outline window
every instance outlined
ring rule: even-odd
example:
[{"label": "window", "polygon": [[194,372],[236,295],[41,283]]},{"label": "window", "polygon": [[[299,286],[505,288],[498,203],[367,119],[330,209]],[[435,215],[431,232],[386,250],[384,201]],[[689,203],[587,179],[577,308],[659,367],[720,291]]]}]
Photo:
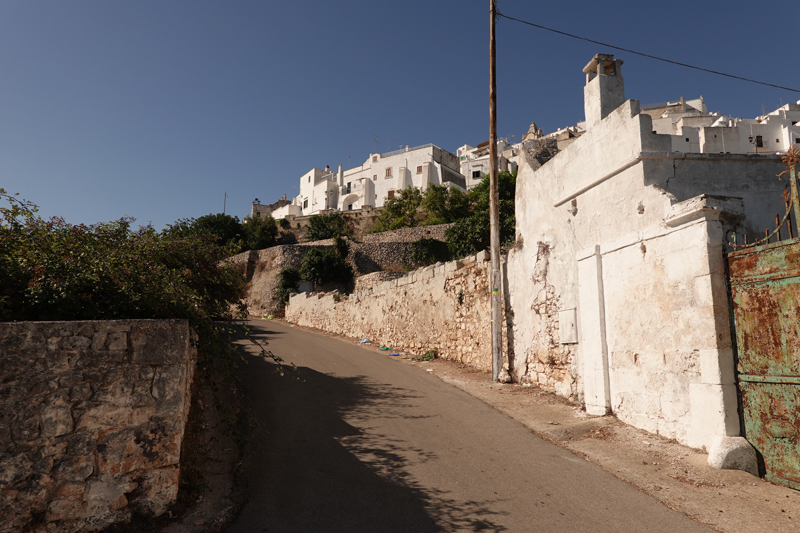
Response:
[{"label": "window", "polygon": [[377,174],[373,175],[373,181],[376,181],[377,179]]},{"label": "window", "polygon": [[311,177],[310,175],[308,178],[308,182],[310,183]]},{"label": "window", "polygon": [[387,168],[386,167],[385,177],[388,178],[392,177],[392,171],[391,167]]},{"label": "window", "polygon": [[473,171],[472,174],[472,178],[475,179],[480,179],[481,177],[481,171]]},{"label": "window", "polygon": [[763,137],[759,135],[760,136],[756,136],[756,147],[762,147],[764,146],[763,141]]},{"label": "window", "polygon": [[395,191],[393,190],[389,190],[387,195],[387,199],[392,199],[394,196]]},{"label": "window", "polygon": [[352,211],[353,209],[353,204],[348,204],[348,211]]},{"label": "window", "polygon": [[374,155],[372,159],[373,162],[377,162],[378,160],[378,156],[376,155]]},{"label": "window", "polygon": [[307,208],[308,206],[308,199],[305,199],[303,204],[303,208]]},{"label": "window", "polygon": [[422,166],[417,166],[416,174],[422,174]]},{"label": "window", "polygon": [[795,140],[795,144],[800,144],[800,138],[796,138]]},{"label": "window", "polygon": [[776,144],[780,142],[779,139],[776,139],[775,143],[776,141]]},{"label": "window", "polygon": [[686,143],[687,142],[690,142],[690,139],[689,138],[685,138]]}]

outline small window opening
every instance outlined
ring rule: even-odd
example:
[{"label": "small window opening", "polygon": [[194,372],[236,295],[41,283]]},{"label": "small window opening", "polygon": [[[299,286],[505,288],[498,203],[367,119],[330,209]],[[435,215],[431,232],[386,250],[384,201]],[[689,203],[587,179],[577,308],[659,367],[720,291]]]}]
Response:
[{"label": "small window opening", "polygon": [[417,166],[417,168],[416,173],[418,174],[422,174],[422,166]]},{"label": "small window opening", "polygon": [[764,146],[763,141],[763,137],[759,135],[760,136],[756,136],[756,147],[762,147]]}]

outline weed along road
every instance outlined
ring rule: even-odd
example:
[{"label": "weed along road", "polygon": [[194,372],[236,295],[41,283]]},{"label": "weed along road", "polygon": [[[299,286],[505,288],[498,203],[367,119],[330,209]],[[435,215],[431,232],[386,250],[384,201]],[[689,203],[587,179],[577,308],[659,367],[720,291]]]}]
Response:
[{"label": "weed along road", "polygon": [[251,321],[255,336],[269,341],[268,349],[298,367],[296,378],[278,376],[272,363],[250,354],[241,370],[247,405],[260,426],[251,430],[243,467],[249,498],[227,532],[417,532],[440,531],[584,532],[680,532],[711,531],[578,456],[540,438],[524,426],[472,396],[438,379],[426,370],[378,351],[374,345],[366,348],[273,321]]}]

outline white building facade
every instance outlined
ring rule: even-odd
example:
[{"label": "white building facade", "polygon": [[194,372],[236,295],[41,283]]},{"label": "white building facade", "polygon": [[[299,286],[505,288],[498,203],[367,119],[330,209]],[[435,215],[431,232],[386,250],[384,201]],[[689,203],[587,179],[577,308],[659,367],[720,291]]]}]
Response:
[{"label": "white building facade", "polygon": [[[655,117],[640,109],[638,101],[625,99],[620,59],[599,53],[585,68],[583,133],[543,165],[523,154],[518,175],[516,200],[517,244],[509,254],[507,272],[509,303],[513,312],[514,350],[508,369],[516,381],[533,383],[584,403],[588,414],[614,413],[622,421],[697,448],[715,449],[724,437],[740,436],[733,349],[730,327],[723,252],[729,230],[755,237],[774,224],[774,215],[785,211],[781,193],[785,184],[775,176],[784,168],[779,154],[797,139],[798,105],[792,104],[752,121],[710,115],[702,103],[683,102],[669,112],[654,110]],[[769,153],[757,145],[757,136],[771,140]]]},{"label": "white building facade", "polygon": [[424,191],[431,185],[441,185],[466,190],[466,180],[460,172],[457,156],[432,144],[415,147],[406,147],[400,150],[382,154],[374,153],[360,166],[344,170],[340,164],[337,172],[331,172],[329,166],[322,170],[314,168],[300,178],[300,193],[290,204],[272,212],[274,219],[283,218],[287,215],[306,216],[333,211],[349,211],[369,207],[378,208],[400,191],[414,186]]}]

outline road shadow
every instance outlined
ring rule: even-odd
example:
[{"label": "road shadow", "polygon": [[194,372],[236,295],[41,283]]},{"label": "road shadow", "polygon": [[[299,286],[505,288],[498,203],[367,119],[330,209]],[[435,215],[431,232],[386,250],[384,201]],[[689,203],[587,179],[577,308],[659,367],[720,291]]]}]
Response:
[{"label": "road shadow", "polygon": [[261,357],[246,354],[240,373],[248,406],[257,423],[251,430],[242,472],[249,498],[236,520],[226,531],[301,532],[369,532],[506,531],[504,527],[493,522],[498,513],[489,509],[489,502],[456,501],[443,492],[422,487],[408,472],[407,466],[437,459],[434,451],[416,449],[401,440],[388,438],[370,427],[370,420],[395,417],[410,418],[402,408],[420,397],[415,392],[369,381],[363,377],[334,377],[300,366],[293,377],[278,375],[275,365]]}]

